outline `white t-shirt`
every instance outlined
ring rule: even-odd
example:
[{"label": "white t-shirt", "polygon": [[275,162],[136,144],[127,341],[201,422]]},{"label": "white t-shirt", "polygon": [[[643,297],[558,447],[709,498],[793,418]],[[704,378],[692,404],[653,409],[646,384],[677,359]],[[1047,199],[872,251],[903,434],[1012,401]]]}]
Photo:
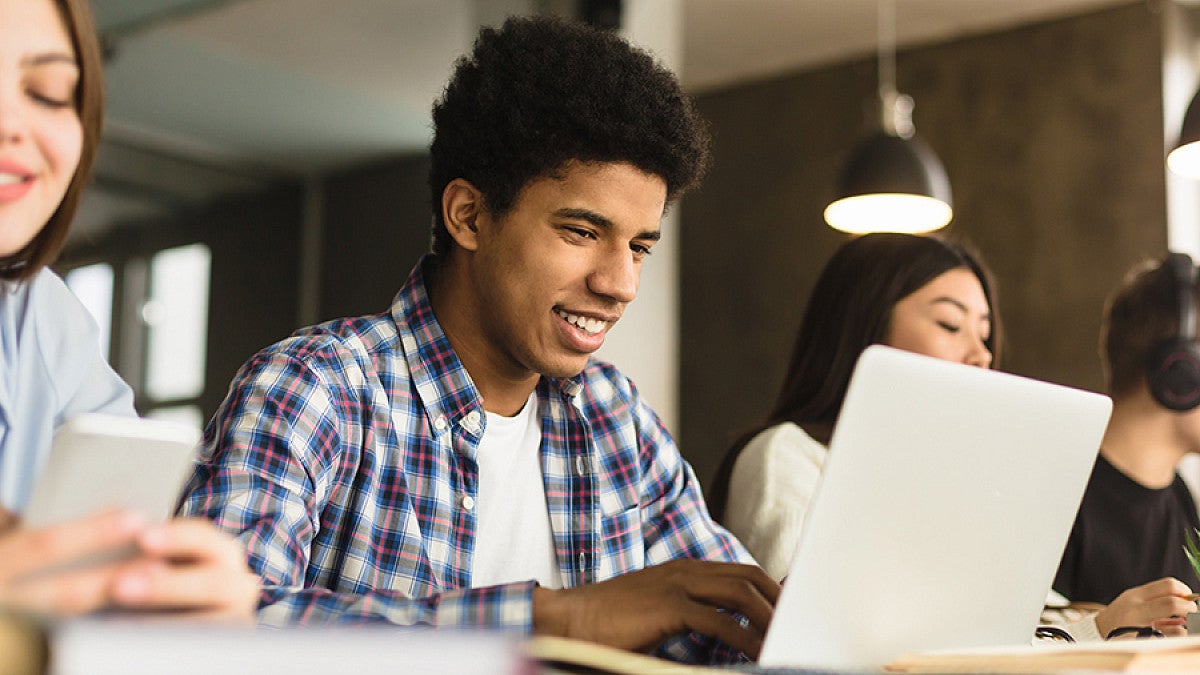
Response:
[{"label": "white t-shirt", "polygon": [[548,512],[540,457],[541,427],[536,396],[532,395],[519,413],[511,418],[488,412],[485,430],[477,451],[478,483],[476,503],[476,538],[471,570],[471,586],[482,587],[532,579],[547,588],[561,588],[562,584]]}]

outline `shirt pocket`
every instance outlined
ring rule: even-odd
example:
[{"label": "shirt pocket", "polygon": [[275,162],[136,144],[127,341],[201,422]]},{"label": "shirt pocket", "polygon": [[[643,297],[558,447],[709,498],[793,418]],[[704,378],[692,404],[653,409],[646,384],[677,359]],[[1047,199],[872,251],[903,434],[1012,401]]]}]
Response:
[{"label": "shirt pocket", "polygon": [[645,552],[641,510],[637,505],[614,514],[601,515],[599,551],[601,564],[597,568],[598,580],[608,579],[629,572],[644,568]]}]

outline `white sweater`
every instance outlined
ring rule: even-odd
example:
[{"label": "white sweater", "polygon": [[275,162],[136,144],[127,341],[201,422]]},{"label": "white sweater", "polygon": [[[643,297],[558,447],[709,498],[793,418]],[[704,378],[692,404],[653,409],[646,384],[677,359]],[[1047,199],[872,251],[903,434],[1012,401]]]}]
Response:
[{"label": "white sweater", "polygon": [[740,540],[769,575],[778,580],[787,575],[800,535],[812,496],[821,476],[827,452],[826,447],[813,439],[800,427],[790,422],[784,422],[759,432],[742,450],[732,472],[724,524]]}]

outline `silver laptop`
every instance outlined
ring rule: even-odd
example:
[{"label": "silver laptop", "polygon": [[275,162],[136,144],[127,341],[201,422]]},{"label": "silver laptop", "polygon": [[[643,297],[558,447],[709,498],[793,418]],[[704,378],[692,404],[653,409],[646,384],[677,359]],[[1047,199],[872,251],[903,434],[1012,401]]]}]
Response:
[{"label": "silver laptop", "polygon": [[859,358],[832,441],[827,461],[760,657],[760,665],[862,670],[879,668],[903,653],[944,648],[1028,644],[1031,640],[1099,448],[1112,406],[1108,397],[1097,394],[874,345]]}]

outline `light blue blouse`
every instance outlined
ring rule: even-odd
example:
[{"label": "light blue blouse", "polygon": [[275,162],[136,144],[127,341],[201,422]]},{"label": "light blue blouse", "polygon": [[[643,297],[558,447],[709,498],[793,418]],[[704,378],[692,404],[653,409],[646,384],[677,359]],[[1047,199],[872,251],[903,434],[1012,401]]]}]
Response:
[{"label": "light blue blouse", "polygon": [[96,322],[60,278],[47,268],[25,283],[0,281],[0,480],[0,506],[18,512],[26,503],[34,480],[44,464],[54,430],[64,422],[87,411],[135,416],[132,391],[108,364],[101,352]]}]

